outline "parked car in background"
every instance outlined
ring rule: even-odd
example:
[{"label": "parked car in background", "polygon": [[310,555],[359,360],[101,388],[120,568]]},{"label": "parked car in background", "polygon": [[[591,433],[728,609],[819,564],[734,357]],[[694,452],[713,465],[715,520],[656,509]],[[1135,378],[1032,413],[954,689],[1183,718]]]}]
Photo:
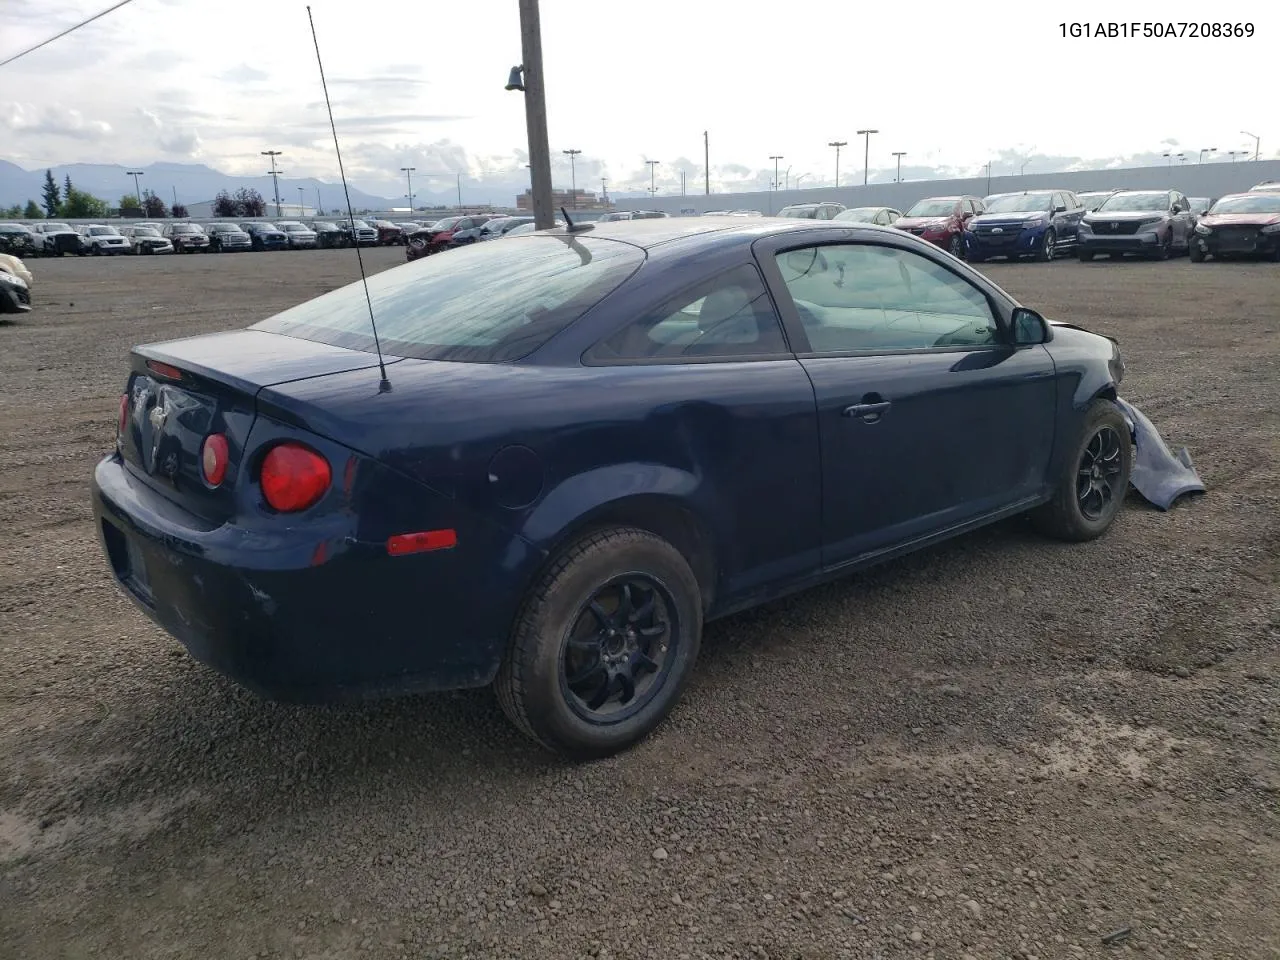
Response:
[{"label": "parked car in background", "polygon": [[807,203],[793,204],[784,207],[775,215],[782,218],[828,220],[835,219],[837,215],[846,209],[844,205],[836,202],[818,202],[814,203]]},{"label": "parked car in background", "polygon": [[349,242],[361,246],[375,246],[379,242],[377,229],[362,219],[356,219],[352,221],[347,220],[339,221],[339,225],[347,232]]},{"label": "parked car in background", "polygon": [[1229,195],[1218,199],[1207,213],[1199,218],[1195,225],[1189,254],[1192,262],[1201,263],[1208,257],[1216,259],[1265,256],[1280,261],[1280,191],[1251,191],[1247,193]]},{"label": "parked car in background", "polygon": [[[510,238],[530,235],[537,231],[536,224],[532,218],[529,221],[512,228],[503,235],[503,238]],[[554,228],[562,228],[566,225],[560,219],[554,220]]]},{"label": "parked car in background", "polygon": [[185,222],[168,223],[162,231],[162,235],[170,240],[176,253],[208,252],[210,248],[210,240],[203,227],[198,224]]},{"label": "parked car in background", "polygon": [[415,221],[398,222],[396,225],[400,228],[401,232],[398,242],[402,245],[407,244],[409,235],[423,228],[426,224]]},{"label": "parked car in background", "polygon": [[455,234],[462,234],[462,243],[473,242],[482,226],[490,220],[495,219],[493,215],[469,215],[444,218],[417,232],[409,238],[406,259],[413,260],[423,255],[438,252],[453,244]]},{"label": "parked car in background", "polygon": [[1206,214],[1216,201],[1212,198],[1202,197],[1189,197],[1190,211],[1194,218],[1198,218]]},{"label": "parked car in background", "polygon": [[131,224],[131,226],[139,226],[152,228],[163,235],[163,231],[166,224],[158,221],[141,221]]},{"label": "parked car in background", "polygon": [[1280,181],[1265,180],[1251,188],[1249,192],[1280,192]]},{"label": "parked car in background", "polygon": [[82,246],[79,254],[100,256],[107,255],[123,255],[131,252],[129,241],[113,226],[107,225],[91,224],[80,227]]},{"label": "parked car in background", "polygon": [[859,207],[842,210],[833,219],[838,222],[867,223],[885,226],[890,226],[903,216],[902,212],[890,207]]},{"label": "parked car in background", "polygon": [[447,243],[448,247],[457,247],[476,242],[481,238],[481,232],[487,224],[500,219],[504,219],[494,216],[469,217],[470,224],[465,226],[461,223],[455,226]]},{"label": "parked car in background", "polygon": [[396,224],[386,220],[373,220],[370,225],[377,231],[379,245],[398,245],[402,243],[403,235],[402,229]]},{"label": "parked car in background", "polygon": [[0,270],[0,314],[12,314],[29,312],[31,308],[31,293],[28,284],[19,276]]},{"label": "parked car in background", "polygon": [[212,223],[208,229],[209,251],[217,253],[244,251],[249,251],[253,249],[252,237],[235,223]]},{"label": "parked car in background", "polygon": [[314,249],[317,245],[317,235],[315,231],[298,221],[279,221],[276,225],[279,230],[286,234],[289,249]]},{"label": "parked car in background", "polygon": [[1166,259],[1176,252],[1188,251],[1194,223],[1187,197],[1175,190],[1155,191],[1124,191],[1113,194],[1095,211],[1089,212],[1081,219],[1078,236],[1078,258],[1084,261],[1092,260],[1097,253],[1106,253],[1116,260],[1128,252],[1153,259]]},{"label": "parked car in background", "polygon": [[984,199],[984,212],[971,218],[967,223],[964,234],[966,258],[974,262],[981,262],[994,257],[1005,257],[1011,260],[1029,256],[1045,262],[1051,261],[1060,252],[1075,249],[1079,225],[1086,209],[1072,191],[1049,189],[999,195]]},{"label": "parked car in background", "polygon": [[22,280],[30,288],[33,284],[33,274],[20,257],[10,254],[0,253],[0,272],[15,276]]},{"label": "parked car in background", "polygon": [[175,249],[170,239],[163,236],[155,227],[143,225],[131,225],[123,228],[121,232],[128,242],[132,255],[174,254]]},{"label": "parked car in background", "polygon": [[534,222],[534,218],[530,216],[513,216],[493,219],[481,228],[480,240],[489,240],[499,238],[506,235],[516,228],[525,224],[530,224]]},{"label": "parked car in background", "polygon": [[249,222],[241,225],[242,230],[250,236],[252,249],[256,251],[279,250],[288,249],[289,245],[288,235],[271,223],[265,222]]},{"label": "parked car in background", "polygon": [[329,221],[313,221],[310,225],[311,229],[315,232],[317,240],[316,246],[323,249],[345,247],[350,245],[350,236],[348,231]]},{"label": "parked car in background", "polygon": [[64,223],[47,221],[36,224],[33,228],[42,244],[42,253],[47,256],[63,256],[68,253],[79,254],[83,248],[83,243],[79,232]]},{"label": "parked car in background", "polygon": [[947,249],[954,256],[962,259],[964,254],[964,231],[969,220],[984,210],[982,202],[979,198],[971,196],[948,196],[922,199],[913,205],[893,226]]},{"label": "parked car in background", "polygon": [[1078,198],[1084,206],[1087,213],[1095,210],[1109,197],[1120,191],[1116,189],[1103,191],[1090,191],[1077,193]]},{"label": "parked car in background", "polygon": [[41,250],[41,244],[34,233],[22,224],[14,223],[0,223],[0,254],[5,254],[17,257],[29,257],[36,256]]}]

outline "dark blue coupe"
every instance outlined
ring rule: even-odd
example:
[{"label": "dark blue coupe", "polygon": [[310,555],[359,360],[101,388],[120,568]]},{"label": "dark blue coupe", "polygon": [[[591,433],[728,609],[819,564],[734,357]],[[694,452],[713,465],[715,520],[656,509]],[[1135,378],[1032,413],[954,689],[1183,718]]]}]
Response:
[{"label": "dark blue coupe", "polygon": [[700,218],[603,223],[471,246],[388,270],[367,281],[390,386],[381,383],[364,287],[356,282],[241,330],[137,347],[120,408],[116,449],[96,466],[91,497],[111,570],[142,609],[204,662],[268,697],[298,700],[494,685],[506,714],[536,741],[578,759],[606,755],[631,745],[661,722],[690,676],[705,622],[1025,511],[1046,534],[1075,541],[1098,537],[1112,524],[1129,484],[1132,433],[1114,401],[1124,367],[1112,340],[1044,319],[939,247],[904,232],[870,225],[773,219]]}]

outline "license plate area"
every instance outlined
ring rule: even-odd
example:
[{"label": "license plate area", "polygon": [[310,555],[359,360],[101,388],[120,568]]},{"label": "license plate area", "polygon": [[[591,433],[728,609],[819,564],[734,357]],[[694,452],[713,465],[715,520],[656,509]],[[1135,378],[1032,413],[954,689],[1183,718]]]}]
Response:
[{"label": "license plate area", "polygon": [[114,573],[121,583],[146,603],[152,604],[154,600],[146,559],[139,542],[112,524],[104,520],[102,524],[103,536],[107,554]]}]

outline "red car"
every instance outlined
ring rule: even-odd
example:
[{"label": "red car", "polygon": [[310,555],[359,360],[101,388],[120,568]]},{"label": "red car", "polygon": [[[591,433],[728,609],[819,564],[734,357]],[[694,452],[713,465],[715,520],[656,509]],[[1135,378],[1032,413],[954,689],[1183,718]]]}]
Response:
[{"label": "red car", "polygon": [[1191,262],[1203,262],[1207,255],[1217,260],[1235,256],[1261,256],[1280,261],[1280,193],[1259,191],[1225,196],[1216,201],[1209,211],[1198,219],[1189,248]]},{"label": "red car", "polygon": [[470,230],[476,231],[493,217],[492,215],[452,216],[438,221],[411,235],[408,239],[405,260],[412,261],[424,255],[435,253],[445,249],[452,243],[455,234]]},{"label": "red car", "polygon": [[985,208],[980,198],[969,196],[953,196],[921,199],[892,225],[918,236],[948,250],[955,257],[963,259],[964,245],[963,235],[967,224],[973,216],[983,213]]},{"label": "red car", "polygon": [[375,220],[370,223],[377,231],[379,245],[397,245],[403,242],[402,228],[397,224],[384,220]]}]

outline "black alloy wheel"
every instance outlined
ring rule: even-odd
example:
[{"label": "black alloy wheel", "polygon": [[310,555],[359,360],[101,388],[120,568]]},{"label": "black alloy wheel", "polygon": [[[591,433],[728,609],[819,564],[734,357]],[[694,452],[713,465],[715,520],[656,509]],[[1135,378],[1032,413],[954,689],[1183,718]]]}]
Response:
[{"label": "black alloy wheel", "polygon": [[1097,522],[1104,517],[1115,498],[1124,496],[1125,491],[1117,489],[1124,472],[1121,439],[1113,426],[1103,425],[1091,438],[1081,457],[1077,472],[1077,497],[1080,511],[1086,519]]},{"label": "black alloy wheel", "polygon": [[569,704],[581,718],[591,723],[615,723],[643,710],[660,689],[675,658],[678,630],[672,630],[674,603],[665,585],[647,574],[625,574],[602,585],[584,605],[565,638],[561,659],[561,679]]}]

